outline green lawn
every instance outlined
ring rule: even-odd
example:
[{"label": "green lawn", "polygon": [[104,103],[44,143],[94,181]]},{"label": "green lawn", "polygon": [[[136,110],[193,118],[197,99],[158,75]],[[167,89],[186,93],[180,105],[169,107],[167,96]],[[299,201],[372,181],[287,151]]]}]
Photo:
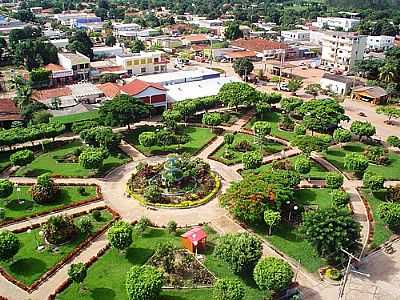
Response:
[{"label": "green lawn", "polygon": [[279,129],[279,123],[281,116],[281,114],[277,112],[270,112],[266,114],[264,118],[260,119],[256,117],[254,117],[246,124],[245,128],[251,129],[253,125],[256,121],[266,121],[270,123],[271,127],[271,135],[280,138],[284,139],[289,141],[293,139],[295,136],[294,132],[286,131]]},{"label": "green lawn", "polygon": [[[88,177],[97,175],[96,170],[83,169],[78,162],[63,162],[57,161],[57,158],[63,157],[73,153],[74,150],[82,146],[81,141],[77,140],[54,149],[53,149],[36,157],[32,163],[19,169],[15,174],[17,176],[25,176],[34,177],[46,173],[51,173],[52,176],[75,177]],[[117,153],[111,153],[109,157],[104,160],[103,168],[97,174],[102,174],[111,169],[119,166],[129,161],[128,157],[121,152]]]},{"label": "green lawn", "polygon": [[[312,166],[309,175],[311,179],[325,179],[326,177],[326,173],[329,172],[320,165],[318,163],[311,159]],[[269,163],[265,164],[258,168],[254,170],[247,170],[243,172],[253,172],[257,174],[262,172],[269,171],[272,169],[272,165],[273,164]],[[287,158],[287,160],[291,161],[293,164],[297,157],[295,156],[293,157]]]},{"label": "green lawn", "polygon": [[376,193],[371,193],[370,190],[365,189],[361,189],[361,193],[367,200],[369,204],[370,208],[372,212],[374,222],[373,223],[373,235],[372,248],[375,248],[387,241],[394,233],[386,226],[384,222],[380,217],[378,213],[378,209],[379,205],[383,203],[385,199],[385,193],[384,191]]},{"label": "green lawn", "polygon": [[[68,300],[78,299],[85,300],[93,299],[98,300],[128,300],[124,284],[126,274],[132,265],[141,265],[145,263],[153,253],[157,244],[161,242],[172,241],[175,245],[180,246],[180,237],[168,234],[165,230],[155,229],[151,229],[142,237],[136,237],[132,246],[128,250],[126,255],[119,254],[117,250],[111,249],[92,266],[88,271],[88,275],[85,281],[89,291],[84,294],[79,294],[79,285],[73,284],[57,297],[57,299]],[[227,265],[216,258],[212,253],[212,246],[216,238],[216,234],[210,231],[207,240],[208,249],[206,255],[205,264],[217,277],[230,278],[238,278],[245,284],[246,294],[245,300],[263,300],[266,293],[259,291],[251,280],[238,277],[231,272]],[[168,290],[162,292],[161,297],[162,300],[212,300],[212,288],[204,289]]]},{"label": "green lawn", "polygon": [[[12,262],[0,262],[0,266],[8,273],[26,285],[31,285],[43,275],[46,271],[50,269],[76,248],[85,238],[84,234],[79,234],[73,241],[64,245],[58,247],[59,251],[55,252],[47,249],[41,252],[36,251],[39,239],[39,228],[36,229],[29,232],[18,233],[17,236],[21,243],[21,248],[15,256]],[[112,220],[112,215],[107,211],[102,211],[102,218],[98,222],[93,219],[94,230],[98,230],[103,226]]]},{"label": "green lawn", "polygon": [[[242,158],[243,152],[237,151],[233,148],[231,150],[233,154],[233,158],[229,159],[224,158],[224,153],[228,147],[226,144],[222,144],[217,150],[211,157],[211,158],[222,162],[227,165],[237,164],[242,162]],[[263,151],[264,156],[272,154],[280,151],[286,147],[281,144],[277,143],[273,141],[267,141],[263,146]],[[254,136],[248,134],[238,133],[235,136],[233,144],[234,145],[237,143],[245,140],[251,142],[249,143],[254,143]],[[254,149],[260,148],[258,145],[254,145]]]},{"label": "green lawn", "polygon": [[180,145],[172,145],[164,147],[159,146],[145,147],[141,145],[138,140],[139,136],[142,132],[151,131],[156,131],[157,127],[144,126],[134,129],[133,131],[125,133],[125,137],[127,141],[140,151],[147,156],[156,155],[166,153],[180,153],[187,152],[193,154],[198,153],[202,148],[206,146],[209,141],[215,137],[215,134],[212,133],[211,129],[207,128],[188,127],[184,128],[185,133],[189,135],[190,141],[187,143]]},{"label": "green lawn", "polygon": [[[367,145],[360,143],[348,143],[341,148],[335,147],[331,148],[324,152],[324,157],[333,164],[341,171],[346,171],[344,167],[344,159],[346,154],[351,152],[355,152],[362,153]],[[387,180],[400,180],[400,155],[393,152],[389,152],[388,157],[389,155],[390,164],[386,166],[382,165],[378,165],[370,164],[367,171],[371,171],[377,174],[383,176]]]},{"label": "green lawn", "polygon": [[70,124],[76,122],[82,121],[91,120],[98,118],[98,111],[97,110],[91,111],[80,113],[62,116],[58,116],[51,118],[52,123],[53,122],[56,122],[64,124]]},{"label": "green lawn", "polygon": [[[267,226],[261,225],[256,228],[256,232],[278,249],[298,262],[310,272],[316,272],[321,267],[327,264],[327,263],[324,259],[320,257],[312,245],[306,241],[300,232],[298,227],[293,227],[287,224],[281,224],[279,228],[273,230],[273,234],[269,237]],[[318,205],[319,208],[326,208],[331,207],[330,189],[321,189],[311,188],[309,189],[301,189],[295,190],[295,200],[297,204],[303,205]]]},{"label": "green lawn", "polygon": [[9,159],[10,155],[14,152],[6,151],[8,152],[0,152],[0,173],[2,172],[11,165],[11,163]]},{"label": "green lawn", "polygon": [[47,204],[38,204],[33,201],[29,191],[30,187],[28,186],[20,186],[20,192],[17,192],[15,188],[12,194],[7,198],[1,200],[2,205],[5,209],[6,216],[6,220],[16,219],[32,215],[37,213],[46,212],[72,204],[72,203],[91,199],[96,196],[96,186],[83,186],[86,192],[86,195],[82,195],[78,192],[79,186],[61,186],[59,197],[57,198],[55,202]]}]

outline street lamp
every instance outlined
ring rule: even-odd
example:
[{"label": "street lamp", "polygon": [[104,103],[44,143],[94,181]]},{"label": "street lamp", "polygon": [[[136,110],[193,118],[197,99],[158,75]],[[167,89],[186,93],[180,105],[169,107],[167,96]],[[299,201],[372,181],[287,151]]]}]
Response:
[{"label": "street lamp", "polygon": [[[292,210],[289,206],[289,221],[291,221]],[[299,207],[296,205],[293,207],[293,211],[295,212],[297,211]],[[290,204],[290,201],[285,202],[288,204]]]},{"label": "street lamp", "polygon": [[195,254],[197,258],[197,250],[198,242],[194,239],[196,238],[196,234],[194,232],[192,235],[193,240],[193,244],[195,247]]}]

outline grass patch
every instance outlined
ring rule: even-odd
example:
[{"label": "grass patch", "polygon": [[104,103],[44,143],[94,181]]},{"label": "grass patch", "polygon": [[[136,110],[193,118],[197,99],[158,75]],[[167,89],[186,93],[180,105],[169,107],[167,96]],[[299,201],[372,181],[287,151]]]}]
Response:
[{"label": "grass patch", "polygon": [[63,207],[71,204],[77,202],[91,199],[96,196],[96,186],[83,186],[86,193],[85,195],[81,195],[78,190],[80,186],[60,186],[60,193],[56,200],[52,203],[46,204],[38,204],[33,200],[29,191],[30,186],[20,186],[20,192],[17,192],[15,188],[12,194],[7,198],[3,199],[6,216],[6,221],[20,218],[43,212],[49,212],[55,209]]},{"label": "grass patch", "polygon": [[[40,278],[43,274],[64,258],[76,248],[79,244],[85,240],[86,236],[82,234],[78,234],[76,238],[71,242],[58,247],[59,251],[55,252],[47,249],[42,252],[36,251],[39,238],[39,228],[37,228],[28,233],[29,232],[18,233],[17,236],[20,241],[22,246],[14,258],[12,262],[0,262],[0,266],[8,273],[25,284],[30,285]],[[112,220],[112,214],[104,210],[99,221],[92,219],[94,227],[94,230],[98,230]]]},{"label": "grass patch", "polygon": [[361,189],[360,191],[363,197],[367,200],[371,210],[373,217],[373,240],[371,245],[374,249],[390,239],[393,234],[393,232],[386,226],[384,221],[379,217],[378,211],[379,205],[385,202],[386,191],[379,192],[375,193],[371,193],[371,191],[367,189]]},{"label": "grass patch", "polygon": [[285,140],[290,141],[296,136],[294,132],[286,131],[279,129],[279,125],[280,119],[282,114],[277,112],[269,112],[265,114],[264,118],[253,117],[245,126],[245,128],[250,129],[252,129],[253,124],[257,121],[266,121],[270,123],[271,129],[271,135]]},{"label": "grass patch", "polygon": [[0,152],[0,173],[2,172],[10,166],[11,166],[11,164],[10,159],[9,161],[10,155],[14,152],[8,151],[6,152]]},{"label": "grass patch", "polygon": [[209,143],[216,135],[208,128],[186,127],[183,130],[185,134],[188,134],[190,138],[190,142],[180,145],[170,145],[165,147],[159,146],[146,147],[142,146],[139,142],[139,135],[143,132],[150,131],[155,132],[157,128],[152,126],[144,126],[135,129],[130,132],[126,132],[125,135],[126,140],[142,153],[147,156],[163,154],[170,153],[181,153],[185,152],[193,154],[197,153]]},{"label": "grass patch", "polygon": [[50,122],[57,122],[63,124],[70,124],[76,122],[91,120],[97,119],[98,117],[98,112],[98,110],[91,111],[74,114],[69,115],[52,117]]},{"label": "grass patch", "polygon": [[[233,155],[231,159],[224,158],[224,154],[228,148],[228,145],[222,144],[217,150],[211,157],[211,158],[222,162],[227,165],[237,164],[242,162],[242,158],[243,152],[238,151],[233,148],[229,150],[231,150]],[[264,156],[272,154],[280,151],[286,147],[281,144],[277,143],[273,141],[267,141],[262,148]],[[244,140],[252,143],[254,142],[254,138],[252,135],[240,133],[236,133],[234,140],[233,145]],[[254,145],[254,149],[258,149],[259,147],[258,145]]]},{"label": "grass patch", "polygon": [[[143,265],[152,255],[157,244],[161,242],[172,241],[175,245],[180,246],[180,240],[179,235],[175,236],[168,233],[164,230],[158,229],[150,229],[145,233],[143,237],[135,237],[133,245],[128,250],[126,255],[121,255],[115,249],[111,249],[92,266],[88,271],[88,275],[85,281],[89,291],[84,294],[79,294],[79,286],[73,282],[64,292],[58,295],[57,299],[69,300],[76,299],[89,300],[87,299],[104,300],[116,299],[121,300],[128,300],[125,285],[126,274],[132,265]],[[251,280],[239,277],[231,272],[227,265],[212,255],[213,245],[217,237],[214,232],[210,231],[207,240],[207,250],[205,262],[204,262],[208,269],[218,277],[229,278],[239,278],[245,286],[246,292],[245,300],[260,300],[265,298],[267,293],[259,291]],[[161,300],[208,300],[212,299],[213,288],[207,288],[205,289],[165,290],[161,293]]]},{"label": "grass patch", "polygon": [[[360,143],[348,143],[341,148],[333,147],[325,151],[324,156],[327,160],[337,167],[340,171],[347,171],[344,167],[344,159],[347,154],[353,152],[362,153],[367,146],[361,143]],[[394,152],[390,151],[388,155],[390,161],[390,165],[380,165],[370,164],[366,171],[370,171],[382,176],[387,180],[400,180],[400,155]]]},{"label": "grass patch", "polygon": [[130,160],[123,152],[114,153],[110,153],[110,155],[104,162],[102,169],[98,170],[92,170],[83,168],[78,162],[63,162],[57,161],[57,158],[72,154],[74,150],[84,145],[78,140],[77,140],[51,150],[36,157],[33,162],[24,167],[20,168],[15,174],[17,176],[26,176],[35,177],[45,173],[49,173],[53,176],[72,177],[88,177],[103,174],[109,170],[124,164]]}]

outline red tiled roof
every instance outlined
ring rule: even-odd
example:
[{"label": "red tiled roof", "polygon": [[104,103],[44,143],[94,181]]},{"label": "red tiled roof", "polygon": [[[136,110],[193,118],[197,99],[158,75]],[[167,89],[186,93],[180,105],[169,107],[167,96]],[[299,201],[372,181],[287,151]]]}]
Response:
[{"label": "red tiled roof", "polygon": [[170,31],[175,31],[173,30],[182,31],[187,31],[192,29],[192,26],[188,24],[183,23],[179,23],[177,24],[173,24],[168,26],[167,29]]},{"label": "red tiled roof", "polygon": [[44,68],[49,71],[62,71],[65,69],[60,65],[51,63],[47,65]]},{"label": "red tiled roof", "polygon": [[103,67],[97,68],[101,73],[114,72],[119,72],[123,70],[122,66],[111,66],[107,67]]},{"label": "red tiled roof", "polygon": [[192,45],[191,48],[191,50],[196,51],[200,51],[204,50],[208,48],[210,48],[210,46],[208,45]]},{"label": "red tiled roof", "polygon": [[254,51],[232,51],[230,52],[226,52],[225,55],[226,56],[230,58],[241,58],[250,57],[254,57],[256,56],[256,52]]},{"label": "red tiled roof", "polygon": [[18,121],[23,120],[22,116],[20,115],[20,111],[12,99],[6,98],[4,99],[0,99],[0,121]]},{"label": "red tiled roof", "polygon": [[124,92],[129,95],[134,96],[138,94],[151,87],[162,91],[166,91],[167,89],[162,86],[161,84],[155,83],[150,83],[137,79],[136,79],[121,87],[120,90]]},{"label": "red tiled roof", "polygon": [[97,89],[98,87],[102,92],[103,90],[104,95],[110,98],[114,98],[115,96],[119,95],[121,91],[120,88],[121,87],[114,83],[103,83],[105,84],[101,84],[97,85]]},{"label": "red tiled roof", "polygon": [[209,40],[209,37],[205,34],[190,34],[192,35],[187,35],[182,37],[182,39],[192,42],[196,42],[205,41]]},{"label": "red tiled roof", "polygon": [[207,235],[205,231],[200,227],[195,227],[193,228],[187,232],[181,235],[181,237],[186,238],[188,238],[192,243],[194,242],[198,242],[202,240],[207,237]]},{"label": "red tiled roof", "polygon": [[279,49],[287,49],[289,45],[275,41],[258,38],[249,39],[245,39],[241,38],[236,40],[232,42],[232,46],[258,52],[263,52],[264,50]]},{"label": "red tiled roof", "polygon": [[33,93],[32,98],[37,100],[40,101],[41,101],[53,98],[59,97],[72,95],[72,94],[71,90],[67,87],[62,87],[64,88],[58,88],[43,90],[38,90]]}]

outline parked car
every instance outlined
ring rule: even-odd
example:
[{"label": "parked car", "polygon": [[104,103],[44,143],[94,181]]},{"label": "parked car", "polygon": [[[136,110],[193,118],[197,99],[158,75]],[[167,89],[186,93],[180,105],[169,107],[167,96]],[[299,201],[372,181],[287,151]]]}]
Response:
[{"label": "parked car", "polygon": [[289,91],[288,84],[284,82],[282,84],[281,82],[278,86],[278,89],[284,91]]}]

